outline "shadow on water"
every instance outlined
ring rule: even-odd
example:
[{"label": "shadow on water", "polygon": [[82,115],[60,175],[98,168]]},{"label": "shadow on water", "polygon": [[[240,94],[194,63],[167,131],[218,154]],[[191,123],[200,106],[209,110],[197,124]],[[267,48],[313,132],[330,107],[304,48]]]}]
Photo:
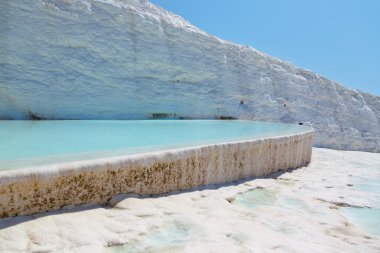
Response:
[{"label": "shadow on water", "polygon": [[5,218],[0,218],[0,230],[3,229],[34,220],[37,220],[49,216],[56,216],[69,213],[75,213],[85,211],[92,210],[100,208],[111,209],[118,203],[128,198],[135,197],[133,198],[147,199],[158,198],[172,196],[191,192],[209,190],[216,190],[225,187],[233,186],[237,186],[256,179],[276,179],[282,175],[286,173],[292,173],[295,169],[290,169],[281,171],[265,176],[255,177],[251,177],[247,178],[226,183],[205,185],[190,189],[155,195],[148,195],[126,194],[120,194],[113,197],[110,201],[108,205],[90,204],[86,204],[75,206],[71,206],[58,210],[49,211],[35,214],[27,216],[20,216]]}]

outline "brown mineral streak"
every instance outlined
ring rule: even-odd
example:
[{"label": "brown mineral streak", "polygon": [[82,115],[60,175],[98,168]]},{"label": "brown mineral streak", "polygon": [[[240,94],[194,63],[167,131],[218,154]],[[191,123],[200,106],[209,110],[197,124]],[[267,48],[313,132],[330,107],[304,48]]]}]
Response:
[{"label": "brown mineral streak", "polygon": [[113,160],[82,164],[48,173],[33,171],[21,175],[17,174],[12,175],[12,171],[5,175],[0,174],[0,218],[21,215],[30,215],[35,213],[56,210],[69,205],[92,204],[107,204],[113,196],[123,193],[131,193],[143,195],[150,195],[190,189],[202,185],[224,183],[250,177],[267,175],[277,171],[304,166],[311,162],[313,132],[309,131],[297,135],[205,146],[174,151],[163,151],[159,154],[148,154],[144,157],[136,158],[125,157],[121,160]]}]

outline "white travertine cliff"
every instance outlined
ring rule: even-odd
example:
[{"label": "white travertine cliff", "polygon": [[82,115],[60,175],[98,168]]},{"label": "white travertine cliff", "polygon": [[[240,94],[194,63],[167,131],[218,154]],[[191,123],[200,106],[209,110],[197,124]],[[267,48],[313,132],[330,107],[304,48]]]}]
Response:
[{"label": "white travertine cliff", "polygon": [[212,118],[229,115],[237,118],[292,123],[302,122],[316,129],[315,145],[321,147],[380,152],[380,98],[363,92],[347,89],[336,83],[311,72],[294,66],[287,62],[271,57],[252,48],[231,43],[209,35],[179,17],[143,0],[14,0],[0,2],[0,119],[44,118],[49,119],[141,119],[149,117],[149,113],[172,113],[185,118]]}]

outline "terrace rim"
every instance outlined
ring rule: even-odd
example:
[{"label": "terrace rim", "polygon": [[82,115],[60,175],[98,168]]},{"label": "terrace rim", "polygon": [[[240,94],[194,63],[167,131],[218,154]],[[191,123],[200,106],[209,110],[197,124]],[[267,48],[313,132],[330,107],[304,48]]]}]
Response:
[{"label": "terrace rim", "polygon": [[296,134],[224,143],[161,151],[84,161],[64,163],[46,166],[36,169],[27,169],[0,171],[0,218],[11,217],[21,215],[29,215],[41,212],[56,210],[66,207],[84,204],[107,205],[114,195],[123,194],[154,195],[177,191],[186,190],[206,185],[232,182],[241,179],[268,175],[275,172],[307,166],[311,161],[314,130],[305,130]]}]

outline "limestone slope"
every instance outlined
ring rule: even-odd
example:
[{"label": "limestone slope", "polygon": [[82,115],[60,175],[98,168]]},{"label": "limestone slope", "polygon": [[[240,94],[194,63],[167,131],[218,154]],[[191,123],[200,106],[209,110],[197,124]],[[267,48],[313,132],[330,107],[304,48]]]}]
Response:
[{"label": "limestone slope", "polygon": [[312,126],[317,130],[315,146],[331,148],[380,152],[380,97],[349,89],[309,71],[298,68],[289,63],[269,56],[249,47],[230,43],[209,35],[179,17],[143,0],[14,0],[0,2],[0,117],[6,119],[42,118],[53,119],[147,119],[150,113],[175,113],[178,117],[193,118],[213,118],[223,116],[290,123],[304,123]]}]

